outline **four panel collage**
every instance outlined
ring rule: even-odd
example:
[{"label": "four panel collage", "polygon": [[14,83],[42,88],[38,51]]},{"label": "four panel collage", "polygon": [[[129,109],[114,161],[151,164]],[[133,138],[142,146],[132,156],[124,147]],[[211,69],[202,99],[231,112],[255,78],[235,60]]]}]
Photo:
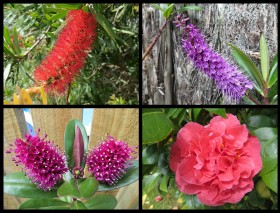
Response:
[{"label": "four panel collage", "polygon": [[278,4],[274,3],[142,3],[134,3],[3,3],[3,184],[3,210],[18,209],[49,210],[151,210],[232,210],[278,210]]}]

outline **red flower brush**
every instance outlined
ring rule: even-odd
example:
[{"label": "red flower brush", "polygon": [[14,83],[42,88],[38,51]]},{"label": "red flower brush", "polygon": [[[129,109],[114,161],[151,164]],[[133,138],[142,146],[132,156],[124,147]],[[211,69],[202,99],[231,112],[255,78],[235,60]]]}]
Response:
[{"label": "red flower brush", "polygon": [[87,52],[91,49],[93,43],[96,37],[96,21],[93,15],[82,10],[71,10],[67,15],[66,21],[67,23],[61,32],[52,50],[46,57],[42,63],[36,68],[34,74],[35,80],[41,82],[45,89],[48,93],[59,94],[64,93],[70,83],[72,83],[74,78],[83,66],[85,62],[87,56]]}]

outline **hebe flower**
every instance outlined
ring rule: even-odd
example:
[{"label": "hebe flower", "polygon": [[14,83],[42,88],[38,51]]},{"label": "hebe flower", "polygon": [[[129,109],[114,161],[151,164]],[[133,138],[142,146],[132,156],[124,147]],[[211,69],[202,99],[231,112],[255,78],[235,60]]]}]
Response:
[{"label": "hebe flower", "polygon": [[199,30],[192,24],[185,25],[189,18],[182,19],[182,15],[179,15],[174,23],[179,27],[183,26],[182,43],[182,48],[186,54],[193,62],[196,67],[200,70],[204,71],[209,77],[215,81],[218,88],[225,94],[235,100],[239,101],[245,94],[247,89],[252,89],[253,85],[239,70],[229,63],[224,59],[209,46],[204,39],[204,37]]},{"label": "hebe flower", "polygon": [[138,153],[134,150],[139,147],[129,147],[127,143],[123,141],[119,141],[111,136],[107,136],[107,139],[101,142],[100,145],[90,151],[86,163],[88,167],[89,172],[91,172],[98,181],[106,183],[112,185],[116,183],[126,172],[126,171],[136,157],[132,155]]},{"label": "hebe flower", "polygon": [[25,140],[19,139],[15,139],[14,144],[10,144],[11,147],[15,146],[14,150],[13,148],[7,150],[7,154],[13,152],[17,155],[11,159],[18,165],[21,164],[25,173],[33,183],[35,183],[40,189],[47,190],[51,189],[55,185],[59,179],[61,179],[63,174],[67,172],[66,162],[66,158],[64,154],[55,146],[49,141],[45,141],[46,136],[40,140],[39,130],[35,136],[28,134],[24,134]]},{"label": "hebe flower", "polygon": [[170,157],[170,169],[175,172],[175,179],[179,190],[187,194],[197,194],[199,200],[206,205],[217,206],[226,203],[238,203],[244,196],[244,195],[252,190],[254,186],[253,177],[258,174],[262,167],[262,160],[260,155],[261,145],[257,137],[250,135],[246,125],[241,125],[238,119],[233,114],[227,114],[227,119],[217,116],[211,120],[209,125],[203,126],[194,122],[189,122],[178,132],[176,142],[172,145]]},{"label": "hebe flower", "polygon": [[63,93],[83,66],[87,57],[87,53],[91,48],[96,36],[95,27],[96,29],[96,21],[93,15],[82,10],[71,10],[67,15],[66,21],[66,25],[61,32],[52,50],[46,57],[42,63],[36,69],[34,74],[35,80],[39,81],[44,86],[46,91],[50,93],[56,94]]}]

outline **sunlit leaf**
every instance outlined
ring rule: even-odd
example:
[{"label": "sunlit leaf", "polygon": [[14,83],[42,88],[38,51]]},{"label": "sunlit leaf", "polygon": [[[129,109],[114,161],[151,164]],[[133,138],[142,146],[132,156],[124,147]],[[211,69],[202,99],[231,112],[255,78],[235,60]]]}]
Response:
[{"label": "sunlit leaf", "polygon": [[278,53],[277,53],[274,58],[272,62],[272,64],[270,68],[268,82],[268,88],[272,87],[277,81],[278,79]]},{"label": "sunlit leaf", "polygon": [[269,73],[268,74],[269,70],[269,56],[267,43],[266,41],[263,33],[261,33],[260,42],[260,49],[261,63],[262,73],[264,81],[267,82]]}]

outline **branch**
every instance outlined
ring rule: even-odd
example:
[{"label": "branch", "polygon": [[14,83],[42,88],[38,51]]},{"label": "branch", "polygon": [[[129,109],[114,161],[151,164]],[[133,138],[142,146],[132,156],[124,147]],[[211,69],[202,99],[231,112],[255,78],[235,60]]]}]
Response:
[{"label": "branch", "polygon": [[255,104],[260,105],[260,102],[251,96],[249,95],[251,94],[247,93],[246,96],[255,103]]},{"label": "branch", "polygon": [[22,58],[26,56],[40,43],[46,35],[46,33],[50,30],[51,26],[49,26],[45,32],[41,37],[41,38],[38,39],[34,44],[28,51],[24,53],[25,54],[20,57]]},{"label": "branch", "polygon": [[167,20],[166,18],[162,26],[159,30],[158,34],[157,35],[151,44],[143,55],[142,60],[142,62],[151,50],[152,50],[153,46],[154,46],[161,35],[163,31],[164,27],[165,28],[167,24]]}]

